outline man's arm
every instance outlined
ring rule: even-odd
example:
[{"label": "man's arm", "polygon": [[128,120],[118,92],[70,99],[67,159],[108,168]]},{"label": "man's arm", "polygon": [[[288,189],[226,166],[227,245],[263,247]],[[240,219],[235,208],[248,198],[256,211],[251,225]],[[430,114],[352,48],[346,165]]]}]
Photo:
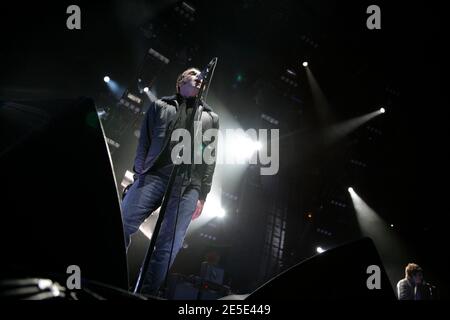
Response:
[{"label": "man's arm", "polygon": [[[211,154],[214,160],[212,164],[205,164],[206,167],[203,173],[203,175],[201,179],[201,187],[200,191],[199,200],[204,201],[205,201],[208,193],[210,192],[212,184],[212,181],[215,169],[216,161],[217,141],[213,141],[215,146]],[[217,114],[213,113],[211,113],[212,119],[212,128],[218,130],[219,128],[219,118]]]},{"label": "man's arm", "polygon": [[152,102],[150,106],[146,113],[143,121],[141,127],[139,140],[133,169],[136,174],[141,174],[144,169],[144,166],[148,150],[150,146],[151,140],[151,130],[156,110],[156,102]]},{"label": "man's arm", "polygon": [[[216,162],[217,140],[212,143],[213,147],[210,145],[206,148],[212,148],[210,153],[213,161],[209,164],[205,163],[201,165],[205,167],[204,168],[203,173],[201,179],[201,185],[200,189],[199,198],[197,202],[197,206],[193,214],[192,219],[193,220],[197,219],[201,215],[206,198],[211,189],[213,176],[214,174]],[[219,129],[219,120],[218,115],[214,113],[210,113],[212,120],[212,129]],[[217,139],[217,136],[214,138]]]},{"label": "man's arm", "polygon": [[397,289],[398,299],[401,300],[411,300],[411,296],[412,294],[411,290],[412,290],[411,286],[409,285],[407,281],[406,281],[400,280],[397,285]]}]

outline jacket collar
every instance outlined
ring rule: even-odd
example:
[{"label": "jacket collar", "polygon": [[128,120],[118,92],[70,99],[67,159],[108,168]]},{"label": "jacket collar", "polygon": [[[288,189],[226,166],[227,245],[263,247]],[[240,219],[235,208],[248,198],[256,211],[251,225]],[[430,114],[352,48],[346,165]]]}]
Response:
[{"label": "jacket collar", "polygon": [[[172,105],[175,105],[175,101],[177,101],[179,105],[180,104],[185,100],[185,98],[178,94],[175,95],[163,97],[159,100],[163,100],[163,101]],[[202,105],[204,110],[207,111],[213,111],[211,107],[202,99],[201,100],[201,105]]]}]

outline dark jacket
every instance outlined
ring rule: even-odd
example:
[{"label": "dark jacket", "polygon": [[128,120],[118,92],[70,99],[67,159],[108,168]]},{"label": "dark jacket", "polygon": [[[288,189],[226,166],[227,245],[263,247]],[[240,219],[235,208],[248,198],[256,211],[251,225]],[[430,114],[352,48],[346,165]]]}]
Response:
[{"label": "dark jacket", "polygon": [[405,278],[401,280],[397,283],[397,294],[399,300],[431,300],[430,288],[426,285],[418,285],[417,288],[413,280],[409,280]]},{"label": "dark jacket", "polygon": [[[170,141],[170,130],[176,118],[179,104],[179,96],[175,95],[174,96],[164,97],[152,103],[149,108],[142,123],[139,141],[134,166],[134,170],[137,175],[142,175],[148,173],[152,168],[164,149]],[[205,200],[211,188],[213,175],[215,168],[215,162],[210,165],[204,163],[197,165],[192,164],[192,175],[191,179],[199,179],[193,183],[200,185],[199,196],[199,200]],[[212,128],[219,129],[219,118],[206,103],[203,102],[199,105],[202,110],[201,115],[202,129],[202,133],[206,130]],[[200,114],[194,115],[194,119],[199,119]]]}]

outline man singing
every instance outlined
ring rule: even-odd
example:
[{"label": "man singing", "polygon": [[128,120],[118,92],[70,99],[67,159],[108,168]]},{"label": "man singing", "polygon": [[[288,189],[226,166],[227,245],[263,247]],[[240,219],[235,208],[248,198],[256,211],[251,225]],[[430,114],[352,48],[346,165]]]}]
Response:
[{"label": "man singing", "polygon": [[[135,181],[126,194],[122,203],[122,211],[126,244],[128,249],[130,241],[130,236],[135,233],[146,218],[161,205],[172,168],[176,159],[172,159],[172,149],[177,142],[171,140],[171,132],[176,129],[186,128],[191,134],[191,139],[195,141],[193,134],[196,128],[188,126],[192,119],[201,122],[201,133],[209,129],[219,129],[219,116],[207,105],[201,100],[199,109],[194,110],[195,101],[202,83],[199,69],[189,68],[180,75],[176,82],[177,95],[162,98],[152,103],[143,121],[134,165]],[[147,272],[144,276],[144,280],[141,293],[151,295],[156,295],[165,278],[170,259],[171,266],[182,245],[190,221],[199,217],[202,211],[207,195],[211,188],[215,165],[215,157],[212,161],[204,161],[200,164],[193,163],[182,165],[176,178],[167,206],[166,211]],[[206,146],[202,144],[200,151]],[[211,155],[215,156],[215,148]],[[178,220],[176,217],[178,204]]]}]

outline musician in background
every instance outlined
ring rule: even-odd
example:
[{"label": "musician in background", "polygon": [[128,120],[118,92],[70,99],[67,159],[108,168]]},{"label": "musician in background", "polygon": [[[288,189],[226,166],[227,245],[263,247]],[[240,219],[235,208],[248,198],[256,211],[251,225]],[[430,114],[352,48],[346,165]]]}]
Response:
[{"label": "musician in background", "polygon": [[424,281],[423,272],[422,268],[418,265],[414,263],[409,263],[405,269],[405,278],[399,281],[397,285],[397,294],[399,300],[430,300],[435,299],[434,287]]}]

